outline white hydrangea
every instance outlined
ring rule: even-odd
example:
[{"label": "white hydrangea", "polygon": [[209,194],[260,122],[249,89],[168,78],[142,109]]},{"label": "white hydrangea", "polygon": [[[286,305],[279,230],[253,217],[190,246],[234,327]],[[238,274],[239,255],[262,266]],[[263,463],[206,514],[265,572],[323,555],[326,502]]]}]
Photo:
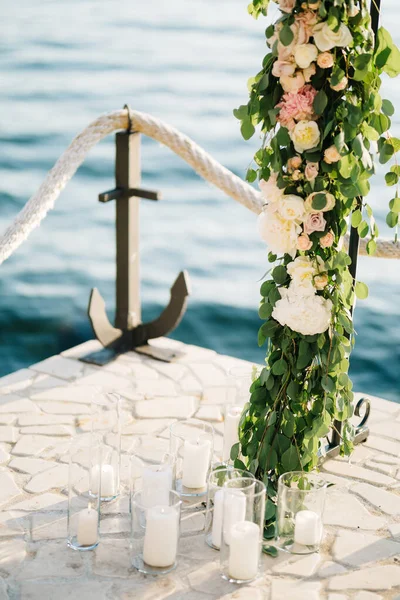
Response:
[{"label": "white hydrangea", "polygon": [[294,220],[284,219],[280,214],[275,203],[266,206],[262,213],[258,217],[258,227],[259,235],[268,246],[270,251],[276,254],[281,255],[286,253],[294,257],[297,251],[297,239],[302,230],[301,226]]},{"label": "white hydrangea", "polygon": [[312,335],[325,332],[329,327],[331,319],[333,305],[331,301],[318,295],[303,296],[296,294],[296,288],[280,288],[281,300],[278,300],[271,316],[283,326],[287,325],[291,329],[303,335]]}]

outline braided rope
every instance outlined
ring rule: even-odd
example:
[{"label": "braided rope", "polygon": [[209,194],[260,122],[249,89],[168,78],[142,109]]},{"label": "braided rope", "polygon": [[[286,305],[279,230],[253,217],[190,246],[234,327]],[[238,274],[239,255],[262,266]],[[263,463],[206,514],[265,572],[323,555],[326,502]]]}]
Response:
[{"label": "braided rope", "polygon": [[[75,138],[50,171],[36,193],[30,199],[11,224],[0,238],[0,264],[16,250],[45,217],[48,211],[52,209],[56,200],[85,158],[88,153],[99,141],[112,132],[130,127],[135,131],[141,132],[168,147],[185,161],[202,177],[253,212],[259,214],[263,203],[260,193],[220,164],[188,137],[160,120],[145,113],[123,109],[99,117]],[[378,239],[376,257],[400,258],[400,244]],[[366,254],[366,244],[368,240],[361,240],[360,254]]]}]

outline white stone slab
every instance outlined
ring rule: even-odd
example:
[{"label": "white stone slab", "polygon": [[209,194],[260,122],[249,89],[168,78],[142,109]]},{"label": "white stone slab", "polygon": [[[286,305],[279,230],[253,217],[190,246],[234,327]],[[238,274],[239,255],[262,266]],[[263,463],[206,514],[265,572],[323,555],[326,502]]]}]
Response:
[{"label": "white stone slab", "polygon": [[310,582],[302,580],[280,579],[273,578],[271,582],[271,598],[274,600],[287,600],[291,599],[302,600],[320,600],[320,596],[321,584],[318,582]]},{"label": "white stone slab", "polygon": [[346,574],[337,576],[331,579],[328,585],[330,590],[369,590],[371,591],[388,590],[400,585],[400,567],[393,565],[383,565],[381,566],[372,566]]},{"label": "white stone slab", "polygon": [[226,384],[227,380],[226,373],[221,369],[217,367],[212,363],[193,363],[189,364],[190,369],[194,376],[199,380],[203,387],[208,387],[222,385]]},{"label": "white stone slab", "polygon": [[2,505],[10,501],[17,496],[21,494],[21,492],[14,479],[11,473],[7,471],[0,471],[0,504]]},{"label": "white stone slab", "polygon": [[385,526],[385,519],[371,514],[356,497],[344,492],[339,492],[329,489],[327,495],[324,514],[324,523],[327,525],[334,525],[340,527],[347,527],[353,529],[357,528],[375,531]]},{"label": "white stone slab", "polygon": [[46,582],[30,580],[22,583],[20,589],[23,600],[93,600],[108,600],[111,584],[104,581],[82,580],[66,583],[64,580],[61,585],[58,581],[54,582]]},{"label": "white stone slab", "polygon": [[351,491],[359,495],[371,504],[383,512],[390,515],[400,515],[400,499],[399,495],[377,488],[374,486],[364,483],[359,483],[352,487]]},{"label": "white stone slab", "polygon": [[53,387],[36,393],[30,396],[33,401],[47,400],[59,402],[68,402],[86,404],[91,404],[92,398],[95,398],[99,394],[98,390],[95,386],[85,385],[67,385],[59,387]]},{"label": "white stone slab", "polygon": [[0,571],[10,574],[14,574],[18,567],[22,564],[26,557],[26,541],[19,539],[13,539],[0,542]]},{"label": "white stone slab", "polygon": [[143,419],[141,420],[137,420],[123,427],[122,431],[122,435],[140,435],[155,434],[160,432],[169,427],[176,419]]},{"label": "white stone slab", "polygon": [[362,592],[358,592],[354,597],[354,600],[382,600],[382,596],[374,593],[372,592],[364,591],[360,591]]},{"label": "white stone slab", "polygon": [[19,457],[17,458],[13,458],[9,465],[10,468],[19,472],[34,475],[41,472],[49,469],[57,465],[57,463],[52,461],[47,461],[40,458]]},{"label": "white stone slab", "polygon": [[360,567],[368,563],[376,562],[387,559],[400,553],[400,544],[390,539],[384,538],[380,538],[374,535],[350,531],[339,531],[332,550],[334,559],[340,562],[353,567]]},{"label": "white stone slab", "polygon": [[311,554],[305,557],[297,557],[295,556],[290,558],[284,562],[272,567],[272,571],[277,574],[298,576],[307,577],[311,577],[316,571],[321,561],[319,554]]},{"label": "white stone slab", "polygon": [[24,389],[30,386],[35,374],[31,370],[27,369],[21,369],[0,378],[0,392],[11,392]]},{"label": "white stone slab", "polygon": [[372,424],[370,427],[371,432],[376,435],[391,438],[395,440],[400,441],[400,431],[399,422],[391,420],[376,424]]},{"label": "white stone slab", "polygon": [[158,398],[155,400],[146,400],[137,402],[135,408],[136,416],[139,418],[179,418],[183,419],[192,417],[196,411],[199,402],[192,396],[181,396],[176,398]]},{"label": "white stone slab", "polygon": [[61,539],[65,540],[67,537],[67,517],[62,515],[54,515],[50,513],[46,513],[32,514],[32,527],[31,529],[32,541],[48,540],[55,539]]},{"label": "white stone slab", "polygon": [[73,380],[83,375],[84,369],[84,363],[68,358],[61,356],[53,356],[45,360],[35,364],[30,367],[33,371],[36,371],[60,378],[66,380]]},{"label": "white stone slab", "polygon": [[9,426],[0,426],[0,442],[2,442],[15,443],[18,437],[18,431],[16,428]]},{"label": "white stone slab", "polygon": [[128,540],[103,540],[96,550],[94,569],[94,573],[103,577],[111,577],[126,578],[129,574],[129,570],[131,566],[131,561]]},{"label": "white stone slab", "polygon": [[44,425],[42,426],[28,426],[21,429],[21,434],[34,434],[54,436],[61,436],[59,437],[68,436],[74,436],[74,428],[66,425]]},{"label": "white stone slab", "polygon": [[382,438],[375,435],[370,435],[367,439],[365,443],[368,447],[381,451],[381,452],[393,455],[400,458],[400,443]]},{"label": "white stone slab", "polygon": [[354,479],[358,479],[364,481],[372,483],[375,485],[386,486],[396,483],[395,479],[380,473],[375,472],[365,468],[350,464],[346,462],[334,460],[328,460],[323,465],[323,470],[327,472]]},{"label": "white stone slab", "polygon": [[211,405],[203,405],[205,406],[200,406],[195,416],[198,419],[208,421],[218,422],[222,422],[223,419],[221,410],[219,406]]},{"label": "white stone slab", "polygon": [[[58,464],[58,465],[33,476],[25,487],[27,492],[36,494],[49,491],[49,490],[58,488],[63,489],[68,489],[68,473],[69,467],[65,464]],[[74,469],[72,475],[73,480],[76,481],[81,479],[86,475],[86,471],[85,471],[77,465],[74,465]]]},{"label": "white stone slab", "polygon": [[59,494],[49,493],[45,493],[40,495],[32,496],[12,506],[12,510],[25,511],[41,511],[39,510],[65,511],[67,507],[67,497]]},{"label": "white stone slab", "polygon": [[13,395],[6,396],[0,397],[0,413],[29,413],[38,412],[38,408],[35,403],[27,398],[21,398],[17,396]]},{"label": "white stone slab", "polygon": [[40,409],[46,413],[52,414],[63,415],[79,415],[90,414],[91,410],[90,405],[75,403],[59,402],[43,401],[37,403]]},{"label": "white stone slab", "polygon": [[37,413],[32,414],[28,413],[26,414],[22,414],[18,416],[18,424],[20,427],[39,426],[60,424],[73,425],[75,421],[75,417],[72,415],[57,415]]},{"label": "white stone slab", "polygon": [[37,435],[23,435],[19,440],[13,448],[11,454],[18,456],[36,456],[42,453],[46,448],[50,447],[54,447],[60,443],[60,439],[49,436]]},{"label": "white stone slab", "polygon": [[10,455],[8,451],[8,447],[4,444],[0,444],[0,464],[2,464],[6,463],[10,459]]},{"label": "white stone slab", "polygon": [[51,541],[39,547],[35,556],[32,560],[25,562],[17,576],[20,579],[48,579],[53,577],[64,578],[77,578],[82,576],[85,571],[85,566],[84,559],[81,552],[68,551],[64,540],[61,542],[55,541]]}]

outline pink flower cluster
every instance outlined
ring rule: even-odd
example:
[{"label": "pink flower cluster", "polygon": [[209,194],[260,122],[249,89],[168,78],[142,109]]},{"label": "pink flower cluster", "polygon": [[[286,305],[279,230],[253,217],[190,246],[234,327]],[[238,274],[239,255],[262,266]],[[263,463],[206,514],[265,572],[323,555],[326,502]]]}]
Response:
[{"label": "pink flower cluster", "polygon": [[282,125],[290,130],[294,128],[296,124],[296,121],[307,120],[315,120],[317,117],[314,112],[313,105],[317,92],[311,85],[305,85],[297,92],[289,92],[284,94],[281,101],[276,107],[281,109],[277,117],[277,119]]}]

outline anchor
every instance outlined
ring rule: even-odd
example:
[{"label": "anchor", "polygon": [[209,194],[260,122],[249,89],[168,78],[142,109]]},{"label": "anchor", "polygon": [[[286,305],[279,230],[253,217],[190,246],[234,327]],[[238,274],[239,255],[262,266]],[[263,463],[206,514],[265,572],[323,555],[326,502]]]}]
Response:
[{"label": "anchor", "polygon": [[[180,272],[170,290],[170,302],[157,319],[147,323],[141,323],[141,307],[139,270],[140,266],[139,237],[139,213],[140,199],[159,201],[161,197],[160,193],[141,189],[140,184],[141,175],[140,156],[140,133],[132,131],[131,127],[126,131],[116,133],[115,189],[99,194],[98,200],[103,203],[115,200],[116,204],[116,306],[115,327],[111,324],[106,313],[105,302],[97,288],[92,289],[89,301],[88,314],[95,336],[103,346],[102,350],[92,353],[81,358],[85,362],[102,366],[113,360],[117,355],[146,345],[149,340],[165,336],[178,326],[186,310],[189,287],[189,277],[186,271]],[[156,348],[146,347],[143,351],[161,360],[170,360],[175,354],[162,353]]]}]

